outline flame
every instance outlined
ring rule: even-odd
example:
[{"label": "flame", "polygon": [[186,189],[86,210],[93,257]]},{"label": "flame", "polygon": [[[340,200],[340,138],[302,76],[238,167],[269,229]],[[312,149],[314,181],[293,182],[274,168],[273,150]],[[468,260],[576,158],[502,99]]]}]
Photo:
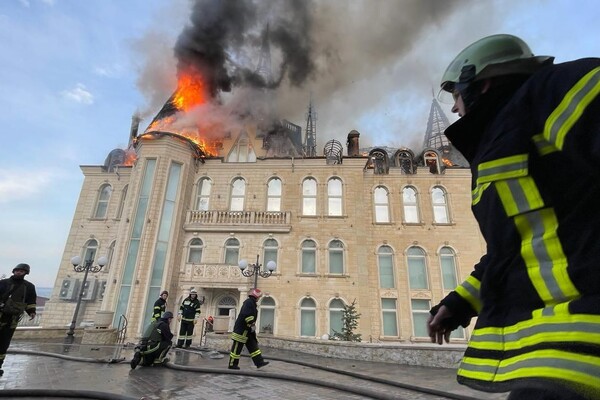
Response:
[{"label": "flame", "polygon": [[137,159],[137,155],[135,151],[131,148],[128,148],[126,152],[125,159],[122,165],[125,166],[132,166],[136,160]]},{"label": "flame", "polygon": [[196,106],[206,103],[207,99],[206,87],[199,73],[195,71],[191,70],[189,72],[181,73],[178,79],[178,86],[173,98],[173,102],[179,110],[187,111]]},{"label": "flame", "polygon": [[442,158],[443,163],[448,167],[452,167],[454,164],[450,160],[446,158]]}]

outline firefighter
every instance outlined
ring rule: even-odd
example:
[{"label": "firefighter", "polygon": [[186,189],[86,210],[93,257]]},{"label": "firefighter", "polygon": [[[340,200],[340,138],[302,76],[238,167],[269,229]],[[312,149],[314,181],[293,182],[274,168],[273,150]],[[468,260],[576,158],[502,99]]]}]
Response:
[{"label": "firefighter", "polygon": [[257,303],[262,294],[260,290],[256,288],[250,291],[248,297],[243,303],[239,314],[235,322],[234,329],[231,337],[233,341],[231,350],[228,369],[240,370],[239,363],[240,355],[242,350],[245,345],[250,355],[252,360],[258,369],[270,363],[263,359],[258,343],[256,335],[256,323],[258,311]]},{"label": "firefighter", "polygon": [[450,64],[443,76],[441,88],[454,96],[453,111],[462,117],[445,131],[447,137],[469,162],[472,174],[472,209],[487,245],[487,251],[467,279],[430,311],[428,329],[432,342],[442,344],[459,325],[466,327],[475,315],[477,320],[458,373],[458,381],[476,389],[491,392],[511,392],[508,399],[600,399],[600,244],[600,176],[600,58],[589,58],[558,64],[553,64],[553,57],[533,55],[528,45],[518,37],[503,34],[486,37],[465,48]]},{"label": "firefighter", "polygon": [[139,345],[135,348],[133,358],[130,363],[131,369],[135,369],[138,364],[145,366],[163,365],[170,360],[166,356],[172,344],[173,334],[170,329],[170,325],[174,317],[172,312],[167,311],[157,321],[152,321],[144,333]]},{"label": "firefighter", "polygon": [[161,315],[166,311],[167,299],[169,294],[167,290],[163,290],[160,294],[159,298],[155,301],[153,308],[152,321],[156,321],[156,320],[160,319]]},{"label": "firefighter", "polygon": [[203,295],[202,301],[198,299],[197,289],[191,289],[189,296],[184,299],[180,306],[178,314],[178,321],[181,322],[178,340],[176,347],[181,348],[185,346],[185,348],[189,348],[192,342],[194,327],[196,325],[201,313],[200,307],[204,303],[205,299]]},{"label": "firefighter", "polygon": [[[37,296],[34,284],[24,279],[25,275],[30,274],[30,265],[21,262],[12,269],[13,275],[9,278],[0,280],[0,367],[1,368],[14,333],[20,320],[23,316],[24,311],[28,314],[30,320],[34,319],[36,315],[36,302]],[[0,368],[0,377],[4,371]]]}]

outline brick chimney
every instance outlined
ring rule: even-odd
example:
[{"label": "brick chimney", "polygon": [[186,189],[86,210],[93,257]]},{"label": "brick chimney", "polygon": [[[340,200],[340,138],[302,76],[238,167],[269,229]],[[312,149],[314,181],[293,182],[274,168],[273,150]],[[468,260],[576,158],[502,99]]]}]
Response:
[{"label": "brick chimney", "polygon": [[348,134],[347,143],[347,148],[348,156],[351,157],[356,157],[360,155],[359,152],[359,138],[360,134],[357,130],[353,130]]}]

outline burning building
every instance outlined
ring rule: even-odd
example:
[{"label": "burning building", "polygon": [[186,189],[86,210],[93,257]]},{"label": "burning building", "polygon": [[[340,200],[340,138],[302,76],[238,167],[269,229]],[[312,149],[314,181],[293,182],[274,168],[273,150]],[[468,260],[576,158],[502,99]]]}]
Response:
[{"label": "burning building", "polygon": [[[191,19],[202,28],[184,32],[176,49],[180,61],[177,88],[141,134],[138,116],[132,120],[129,149],[111,151],[104,166],[80,166],[85,177],[51,299],[46,305],[42,326],[65,326],[70,320],[80,292],[84,301],[77,322],[94,321],[99,327],[117,329],[130,342],[139,337],[150,319],[154,302],[165,288],[170,293],[167,309],[174,312],[192,287],[206,299],[201,314],[214,317],[214,332],[223,334],[251,288],[257,283],[265,294],[260,303],[258,333],[278,337],[314,339],[341,331],[343,307],[355,301],[361,315],[357,332],[374,341],[428,342],[425,324],[429,309],[466,277],[485,248],[470,210],[470,170],[441,134],[448,122],[434,99],[422,149],[395,148],[384,146],[360,148],[360,132],[350,131],[346,148],[336,140],[328,140],[321,152],[317,147],[317,128],[311,103],[304,132],[301,126],[272,115],[267,92],[281,81],[268,68],[265,39],[256,69],[241,67],[222,47],[218,30],[194,14]],[[310,72],[310,63],[301,57],[307,44],[289,48],[290,35],[284,35],[282,25],[273,22],[267,31],[274,35],[284,54],[294,51],[294,62],[282,57],[291,82],[297,82]],[[73,270],[69,260],[76,254],[86,260],[107,255],[109,264],[85,282]],[[242,82],[254,89],[252,101],[226,103],[220,96]],[[214,3],[222,24],[245,24],[227,9],[237,2],[219,1]],[[457,330],[452,340],[465,341],[469,332]],[[240,270],[246,259],[255,267]],[[277,265],[274,271],[265,270],[272,260]],[[206,329],[196,329],[198,343]],[[100,325],[98,315],[111,316]]]}]

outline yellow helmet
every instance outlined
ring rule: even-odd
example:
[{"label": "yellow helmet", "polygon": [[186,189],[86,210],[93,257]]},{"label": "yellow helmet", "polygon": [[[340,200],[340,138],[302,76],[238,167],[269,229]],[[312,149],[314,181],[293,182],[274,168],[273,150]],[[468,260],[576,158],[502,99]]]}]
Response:
[{"label": "yellow helmet", "polygon": [[442,91],[453,92],[456,84],[467,84],[477,81],[498,76],[518,74],[531,75],[542,66],[553,61],[555,57],[547,56],[534,56],[527,43],[518,37],[506,34],[496,34],[481,39],[468,46],[457,55],[447,68],[442,77],[441,84]]}]

